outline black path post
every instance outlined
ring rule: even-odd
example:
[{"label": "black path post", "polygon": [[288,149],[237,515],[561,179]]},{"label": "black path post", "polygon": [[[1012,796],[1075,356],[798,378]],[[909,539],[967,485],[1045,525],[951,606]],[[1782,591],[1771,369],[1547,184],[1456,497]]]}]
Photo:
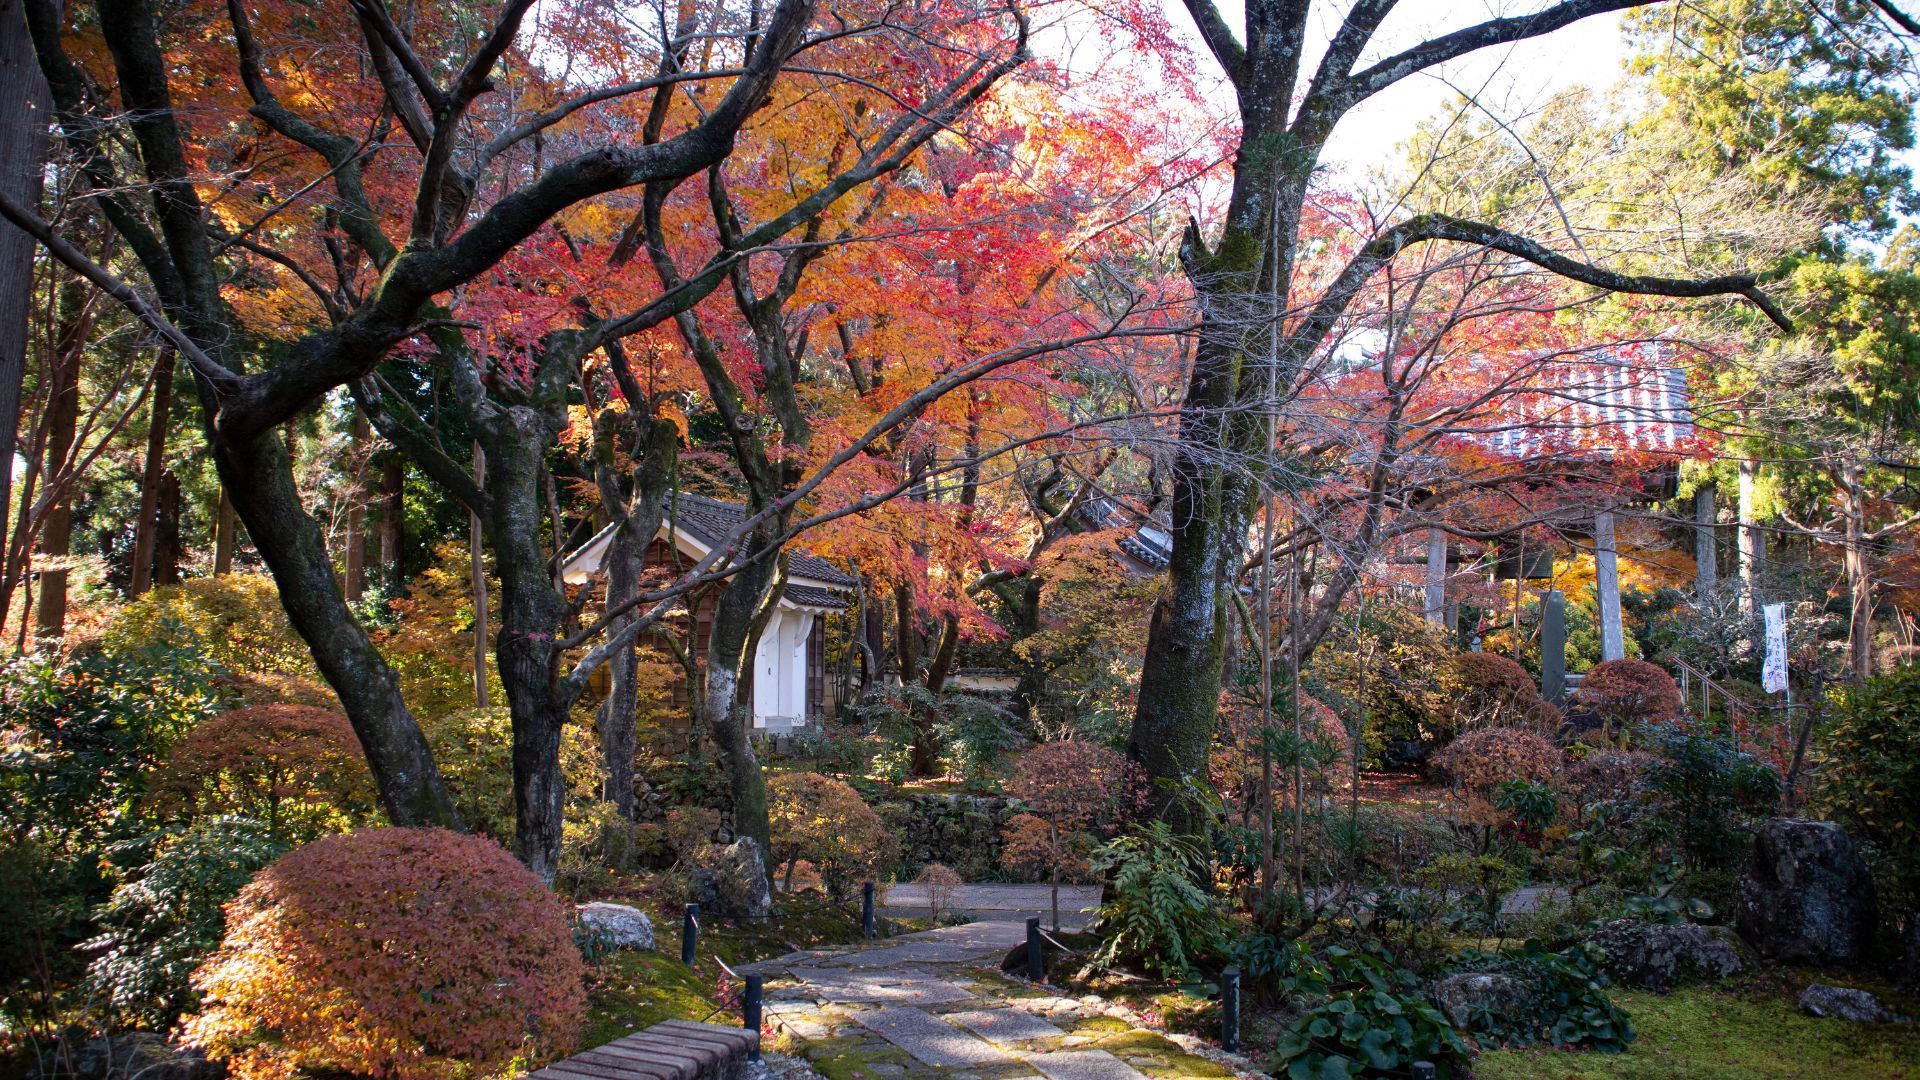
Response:
[{"label": "black path post", "polygon": [[1433,1063],[1425,1061],[1417,1061],[1411,1065],[1411,1075],[1414,1080],[1435,1080],[1437,1073],[1436,1067]]},{"label": "black path post", "polygon": [[1222,1049],[1229,1053],[1237,1053],[1239,1048],[1240,1006],[1240,970],[1230,967],[1223,970],[1221,978],[1222,1000]]},{"label": "black path post", "polygon": [[759,1061],[761,1056],[760,1041],[762,1026],[762,1005],[764,989],[764,976],[759,974],[747,974],[745,978],[745,987],[743,999],[743,1026],[755,1036],[747,1058],[751,1062]]},{"label": "black path post", "polygon": [[863,884],[863,897],[862,926],[864,938],[871,939],[876,936],[875,915],[875,885],[871,880]]},{"label": "black path post", "polygon": [[1045,973],[1042,936],[1040,929],[1040,918],[1030,916],[1026,921],[1026,928],[1028,972],[1030,980],[1035,983],[1045,982]]},{"label": "black path post", "polygon": [[681,957],[683,963],[691,967],[695,961],[699,929],[698,917],[700,909],[698,903],[687,903],[684,914]]}]

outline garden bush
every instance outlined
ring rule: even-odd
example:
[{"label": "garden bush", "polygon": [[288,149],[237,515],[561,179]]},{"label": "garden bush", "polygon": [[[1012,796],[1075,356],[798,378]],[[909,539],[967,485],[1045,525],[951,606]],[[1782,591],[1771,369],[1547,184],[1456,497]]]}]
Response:
[{"label": "garden bush", "polygon": [[320,676],[307,647],[290,626],[273,579],[264,573],[233,573],[192,579],[179,584],[156,587],[125,606],[107,627],[100,642],[109,651],[131,651],[154,643],[202,650],[221,667],[236,675],[269,673],[318,681]]},{"label": "garden bush", "polygon": [[207,814],[234,814],[262,821],[275,836],[296,843],[372,821],[378,799],[357,737],[347,717],[337,712],[297,705],[262,705],[224,712],[201,721],[176,743],[151,779],[153,805],[164,815],[185,819]]},{"label": "garden bush", "polygon": [[1454,958],[1455,970],[1506,974],[1520,984],[1505,1008],[1472,1016],[1468,1028],[1484,1046],[1520,1047],[1543,1044],[1562,1049],[1580,1048],[1612,1053],[1623,1051],[1637,1036],[1630,1017],[1604,993],[1609,981],[1604,969],[1605,952],[1596,945],[1582,943],[1557,952],[1531,941],[1519,949],[1495,953],[1471,949]]},{"label": "garden bush", "polygon": [[1618,735],[1624,735],[1640,724],[1671,722],[1683,716],[1686,710],[1679,687],[1672,677],[1658,665],[1639,659],[1619,659],[1596,664],[1584,677],[1576,693],[1576,702],[1599,716],[1607,730]]},{"label": "garden bush", "polygon": [[1465,652],[1455,655],[1440,671],[1439,679],[1445,714],[1436,717],[1444,741],[1459,733],[1482,727],[1502,727],[1547,732],[1556,731],[1561,720],[1557,709],[1540,698],[1536,682],[1523,666],[1508,657],[1486,652]]},{"label": "garden bush", "polygon": [[1112,885],[1098,913],[1097,928],[1101,941],[1092,959],[1099,964],[1133,963],[1156,975],[1169,978],[1188,977],[1202,960],[1219,952],[1229,938],[1227,917],[1218,902],[1201,884],[1211,875],[1205,855],[1189,841],[1177,836],[1165,822],[1154,822],[1104,845],[1095,854],[1094,869],[1111,872]]},{"label": "garden bush", "polygon": [[846,783],[813,772],[775,775],[768,785],[772,856],[775,864],[786,864],[790,880],[794,863],[803,859],[815,865],[830,896],[846,897],[857,882],[874,878],[897,857],[897,841],[880,816]]},{"label": "garden bush", "polygon": [[1815,807],[1824,815],[1840,823],[1867,848],[1886,909],[1904,913],[1920,910],[1920,667],[1909,666],[1896,669],[1860,685],[1840,688],[1832,695],[1832,722],[1820,739]]},{"label": "garden bush", "polygon": [[1552,783],[1564,767],[1564,755],[1558,746],[1545,736],[1529,731],[1500,727],[1487,727],[1471,731],[1457,739],[1436,755],[1430,762],[1434,769],[1463,791],[1485,799],[1505,780],[1519,780]]},{"label": "garden bush", "polygon": [[296,850],[257,875],[230,906],[222,946],[193,977],[205,1009],[184,1024],[186,1041],[225,1061],[240,1080],[319,1071],[391,1077],[499,1076],[570,1048],[582,1018],[584,967],[562,907],[534,875],[492,840],[440,830],[392,828],[326,837]]},{"label": "garden bush", "polygon": [[237,895],[254,875],[281,855],[286,846],[264,822],[224,814],[200,820],[180,834],[147,837],[121,845],[116,855],[144,852],[144,864],[130,874],[95,916],[103,932],[82,947],[93,955],[85,982],[116,1019],[163,1030],[195,1003],[189,980],[193,971],[220,944],[224,925],[223,906]]},{"label": "garden bush", "polygon": [[1269,1073],[1290,1077],[1319,1078],[1410,1075],[1413,1062],[1431,1061],[1440,1077],[1458,1076],[1468,1050],[1443,1014],[1419,995],[1420,980],[1414,972],[1396,965],[1388,958],[1336,947],[1328,951],[1325,965],[1311,976],[1313,981],[1334,991],[1332,996],[1289,1024],[1266,1066]]},{"label": "garden bush", "polygon": [[1736,869],[1743,864],[1752,849],[1746,823],[1774,810],[1781,788],[1780,775],[1753,755],[1740,750],[1726,736],[1689,730],[1679,725],[1663,725],[1650,731],[1660,758],[1647,770],[1649,792],[1659,799],[1660,813],[1651,821],[1656,829],[1670,832],[1679,845],[1688,871]]}]

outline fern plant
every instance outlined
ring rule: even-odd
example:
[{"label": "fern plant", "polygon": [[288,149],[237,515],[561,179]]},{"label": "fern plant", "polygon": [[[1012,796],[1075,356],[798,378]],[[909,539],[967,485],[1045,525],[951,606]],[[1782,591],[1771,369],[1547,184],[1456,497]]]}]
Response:
[{"label": "fern plant", "polygon": [[1094,868],[1112,873],[1113,885],[1110,897],[1099,909],[1096,930],[1102,940],[1092,959],[1104,965],[1133,964],[1164,978],[1188,977],[1202,958],[1218,953],[1228,936],[1225,911],[1202,884],[1210,875],[1210,866],[1200,847],[1177,835],[1163,822],[1154,822],[1101,846],[1095,854]]}]

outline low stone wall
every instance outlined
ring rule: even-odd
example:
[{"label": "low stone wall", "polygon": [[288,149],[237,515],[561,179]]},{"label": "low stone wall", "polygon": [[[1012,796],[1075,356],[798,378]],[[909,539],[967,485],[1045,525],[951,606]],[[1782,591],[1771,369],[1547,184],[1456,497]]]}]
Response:
[{"label": "low stone wall", "polygon": [[982,881],[997,876],[1002,826],[1020,812],[1014,800],[996,796],[916,794],[878,804],[876,810],[901,839],[903,862],[918,866],[939,862],[956,871],[965,881]]}]

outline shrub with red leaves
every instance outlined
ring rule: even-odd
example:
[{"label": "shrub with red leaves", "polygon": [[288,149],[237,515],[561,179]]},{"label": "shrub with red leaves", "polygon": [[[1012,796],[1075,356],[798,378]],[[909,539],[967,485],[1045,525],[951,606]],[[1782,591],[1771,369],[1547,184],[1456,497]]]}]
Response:
[{"label": "shrub with red leaves", "polygon": [[1681,718],[1685,711],[1685,704],[1677,683],[1664,669],[1647,661],[1631,658],[1601,662],[1587,672],[1577,692],[1577,701],[1601,717],[1612,730],[1621,731],[1636,724],[1669,722]]},{"label": "shrub with red leaves", "polygon": [[344,714],[310,706],[271,704],[233,710],[210,717],[193,727],[175,746],[153,776],[150,798],[162,814],[191,817],[233,813],[264,822],[274,835],[296,842],[372,821],[376,810],[376,792],[357,737]]},{"label": "shrub with red leaves", "polygon": [[1431,765],[1465,792],[1485,797],[1507,779],[1552,784],[1564,766],[1564,755],[1557,745],[1543,736],[1529,731],[1498,727],[1477,729],[1462,736],[1431,758]]},{"label": "shrub with red leaves", "polygon": [[537,877],[491,840],[442,830],[389,828],[323,838],[294,851],[257,875],[228,908],[225,941],[193,978],[205,1008],[183,1026],[187,1042],[226,1062],[238,1080],[277,1080],[305,1071],[403,1079],[498,1076],[570,1048],[582,1020],[584,966],[561,905]]},{"label": "shrub with red leaves", "polygon": [[1533,677],[1522,665],[1508,657],[1485,652],[1463,652],[1452,657],[1441,674],[1440,684],[1452,713],[1451,724],[1454,732],[1480,727],[1522,728],[1543,731],[1557,730],[1560,719],[1558,710],[1541,699]]}]

